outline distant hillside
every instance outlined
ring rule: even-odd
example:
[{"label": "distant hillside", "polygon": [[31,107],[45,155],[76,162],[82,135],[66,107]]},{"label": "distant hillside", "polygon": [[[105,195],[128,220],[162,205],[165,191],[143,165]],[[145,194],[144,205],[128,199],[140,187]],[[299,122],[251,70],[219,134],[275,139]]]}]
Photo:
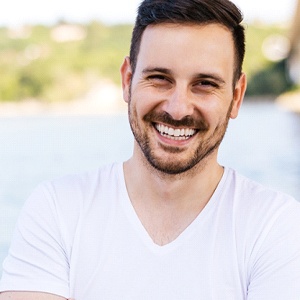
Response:
[{"label": "distant hillside", "polygon": [[[99,22],[94,21],[87,24],[66,24],[62,23],[52,27],[38,25],[34,26],[25,26],[21,28],[0,28],[0,68],[1,72],[0,89],[0,101],[19,101],[32,98],[47,102],[67,101],[81,96],[97,83],[100,78],[107,78],[120,85],[119,69],[125,55],[129,52],[132,25],[106,26]],[[247,54],[244,68],[250,79],[253,74],[267,67],[270,63],[263,55],[261,48],[266,37],[275,33],[286,34],[286,29],[273,26],[268,27],[250,24],[247,28]]]}]

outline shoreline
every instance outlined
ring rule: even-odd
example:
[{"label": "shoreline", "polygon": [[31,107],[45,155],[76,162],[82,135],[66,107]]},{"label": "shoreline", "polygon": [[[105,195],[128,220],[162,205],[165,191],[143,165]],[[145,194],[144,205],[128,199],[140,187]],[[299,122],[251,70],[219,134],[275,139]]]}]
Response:
[{"label": "shoreline", "polygon": [[125,103],[123,104],[121,100],[117,103],[112,104],[110,103],[100,103],[96,102],[91,103],[77,100],[73,101],[57,103],[42,103],[37,100],[31,99],[32,100],[27,100],[17,103],[0,103],[0,118],[26,117],[43,116],[81,116],[110,114],[125,113],[127,112],[127,107]]},{"label": "shoreline", "polygon": [[74,116],[97,115],[121,113],[127,111],[127,105],[122,98],[122,90],[112,83],[104,81],[97,84],[83,97],[70,101],[65,101],[49,103],[40,101],[36,99],[29,99],[18,102],[0,102],[0,118],[19,117],[46,116]]},{"label": "shoreline", "polygon": [[[36,99],[30,99],[19,102],[0,102],[0,118],[24,117],[45,116],[94,116],[106,114],[110,114],[127,113],[127,105],[122,98],[122,90],[111,84],[107,85],[100,84],[91,90],[86,96],[72,101],[49,103],[42,102]],[[270,97],[246,97],[244,101],[273,101],[275,105],[277,105],[285,110],[300,114],[300,92],[289,92],[278,97],[274,100]]]},{"label": "shoreline", "polygon": [[281,95],[275,100],[278,105],[284,109],[288,111],[300,114],[300,91],[298,90],[294,92],[289,92]]}]

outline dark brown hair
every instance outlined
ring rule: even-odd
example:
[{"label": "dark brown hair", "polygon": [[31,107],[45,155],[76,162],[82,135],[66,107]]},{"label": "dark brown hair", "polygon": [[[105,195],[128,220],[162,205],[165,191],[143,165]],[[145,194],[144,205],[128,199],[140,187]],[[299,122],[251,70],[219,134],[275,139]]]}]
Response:
[{"label": "dark brown hair", "polygon": [[214,23],[223,25],[231,31],[234,42],[236,55],[234,73],[234,83],[241,77],[242,68],[245,52],[245,37],[244,28],[241,24],[243,17],[241,11],[230,0],[144,0],[139,7],[131,42],[130,55],[131,66],[134,74],[136,66],[139,51],[142,37],[144,31],[148,25],[152,25],[164,23],[186,23],[206,25]]}]

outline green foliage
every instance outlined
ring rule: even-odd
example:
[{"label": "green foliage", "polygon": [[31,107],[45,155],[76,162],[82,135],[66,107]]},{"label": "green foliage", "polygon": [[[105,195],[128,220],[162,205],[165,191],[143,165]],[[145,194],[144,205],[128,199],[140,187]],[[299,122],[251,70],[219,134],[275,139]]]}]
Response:
[{"label": "green foliage", "polygon": [[[108,78],[117,84],[120,84],[119,68],[124,58],[129,52],[132,25],[122,25],[108,26],[96,21],[83,25],[75,25],[83,30],[84,34],[81,39],[73,39],[62,42],[53,37],[54,30],[60,25],[67,25],[62,23],[52,27],[39,25],[13,30],[6,28],[0,28],[0,101],[19,101],[29,98],[35,98],[44,101],[63,101],[76,98],[85,93],[100,78]],[[270,64],[262,54],[261,47],[264,39],[269,35],[275,33],[285,34],[285,30],[278,27],[249,25],[246,30],[247,38],[247,54],[244,69],[250,79],[250,92],[259,91],[258,87],[264,81],[260,78],[255,74],[269,68],[271,72],[268,76],[272,78],[274,72],[270,68]],[[254,85],[251,86],[251,79]],[[271,81],[280,80],[280,78]]]},{"label": "green foliage", "polygon": [[62,41],[53,38],[54,29],[59,25],[52,27],[41,26],[25,27],[19,30],[12,30],[5,28],[0,28],[0,101],[20,101],[27,98],[34,98],[44,101],[62,101],[75,98],[86,92],[99,78],[108,78],[117,84],[120,84],[119,68],[127,52],[128,54],[132,25],[106,26],[99,22],[94,21],[85,25],[75,25],[83,30],[84,36],[80,39],[74,39]]},{"label": "green foliage", "polygon": [[277,63],[269,64],[265,69],[261,70],[253,75],[248,85],[247,91],[248,95],[279,95],[285,92],[293,87],[292,83],[289,78],[287,74],[286,61],[284,60]]},{"label": "green foliage", "polygon": [[246,26],[246,54],[244,66],[244,69],[248,77],[248,82],[247,95],[277,95],[291,88],[291,83],[288,78],[285,61],[273,62],[269,61],[263,54],[262,45],[267,37],[277,34],[283,36],[287,36],[288,32],[287,28],[280,26],[269,26],[258,24],[253,24],[250,26]]}]

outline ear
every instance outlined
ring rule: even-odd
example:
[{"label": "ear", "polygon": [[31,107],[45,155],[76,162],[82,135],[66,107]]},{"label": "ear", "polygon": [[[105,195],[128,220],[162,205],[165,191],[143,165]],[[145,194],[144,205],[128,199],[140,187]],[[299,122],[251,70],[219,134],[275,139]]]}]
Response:
[{"label": "ear", "polygon": [[243,72],[242,74],[235,86],[233,98],[233,106],[231,111],[230,118],[235,119],[238,115],[239,110],[243,101],[247,86],[247,79],[245,74]]},{"label": "ear", "polygon": [[125,57],[125,58],[120,70],[121,72],[122,84],[123,94],[123,98],[126,103],[128,103],[130,99],[130,88],[132,76],[132,72],[129,56]]}]

